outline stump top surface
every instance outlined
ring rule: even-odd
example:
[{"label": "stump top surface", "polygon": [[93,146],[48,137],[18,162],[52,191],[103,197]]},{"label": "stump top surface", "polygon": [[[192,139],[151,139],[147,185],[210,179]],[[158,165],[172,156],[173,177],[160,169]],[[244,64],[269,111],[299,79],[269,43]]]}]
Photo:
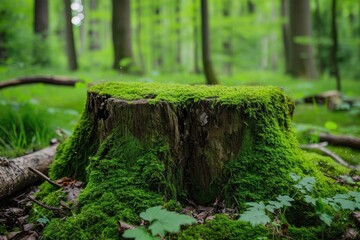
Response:
[{"label": "stump top surface", "polygon": [[155,103],[161,101],[166,101],[168,102],[182,105],[208,99],[214,99],[218,102],[227,105],[237,105],[244,102],[253,102],[269,103],[274,96],[279,96],[284,97],[284,93],[280,88],[271,86],[239,86],[235,87],[221,86],[194,85],[178,84],[144,83],[130,83],[111,82],[93,86],[89,91],[97,94],[121,99],[129,101],[144,99],[148,99],[148,103]]}]

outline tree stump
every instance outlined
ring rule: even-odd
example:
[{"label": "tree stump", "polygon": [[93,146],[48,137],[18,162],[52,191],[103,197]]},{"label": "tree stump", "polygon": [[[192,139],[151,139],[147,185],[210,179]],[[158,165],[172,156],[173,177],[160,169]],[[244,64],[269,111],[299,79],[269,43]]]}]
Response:
[{"label": "tree stump", "polygon": [[317,184],[327,192],[331,189],[314,165],[302,152],[290,126],[294,103],[277,87],[238,87],[171,85],[136,83],[107,83],[93,86],[89,91],[85,110],[71,137],[59,146],[56,158],[50,169],[50,178],[73,177],[88,183],[79,198],[80,207],[75,214],[65,220],[52,220],[44,232],[44,239],[61,239],[79,236],[88,239],[99,236],[117,239],[117,224],[119,220],[138,225],[140,212],[157,205],[164,204],[171,208],[173,201],[191,200],[200,205],[206,205],[223,201],[228,205],[236,204],[241,209],[248,201],[262,201],[274,199],[280,194],[288,195],[291,184],[290,172],[300,175],[309,174],[318,178]]},{"label": "tree stump", "polygon": [[[93,155],[105,140],[115,135],[122,137],[130,135],[138,140],[142,146],[150,148],[159,143],[166,145],[169,149],[168,156],[164,159],[167,179],[173,183],[178,191],[202,205],[214,202],[216,198],[223,198],[225,183],[229,180],[225,174],[225,166],[239,158],[242,154],[249,157],[249,150],[253,151],[253,157],[269,148],[285,148],[290,152],[297,144],[290,130],[290,120],[293,109],[293,104],[279,88],[247,87],[237,88],[198,86],[114,83],[95,86],[89,93],[85,113],[86,121],[80,124],[80,132],[75,132],[74,139],[82,145],[72,144],[68,146],[66,163],[58,160],[52,168],[53,177],[61,177],[65,175],[69,175],[85,180],[85,169],[88,163],[88,158]],[[254,159],[254,161],[282,165],[294,165],[293,161],[287,161],[286,154],[279,153],[285,157],[280,160],[277,155],[269,156],[262,154],[264,159]],[[269,168],[269,172],[258,172],[255,174],[278,175],[275,170],[272,174]],[[275,134],[279,136],[266,136],[263,134]],[[259,176],[264,178],[266,183],[266,176]],[[254,162],[249,165],[258,165]],[[259,183],[248,183],[252,185]],[[84,150],[80,148],[89,148]]]}]

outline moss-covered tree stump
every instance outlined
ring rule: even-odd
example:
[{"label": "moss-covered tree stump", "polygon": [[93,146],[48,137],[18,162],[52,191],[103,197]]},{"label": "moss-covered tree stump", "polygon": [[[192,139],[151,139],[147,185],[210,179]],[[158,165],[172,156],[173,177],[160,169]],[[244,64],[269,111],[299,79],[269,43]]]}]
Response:
[{"label": "moss-covered tree stump", "polygon": [[49,235],[61,225],[62,232],[66,237],[75,232],[85,238],[102,235],[109,236],[116,236],[116,221],[121,220],[132,223],[139,222],[138,214],[146,208],[161,204],[172,199],[179,200],[190,199],[202,205],[209,204],[222,199],[228,204],[236,203],[240,208],[247,201],[257,201],[271,199],[289,190],[289,173],[320,175],[310,162],[304,159],[290,126],[294,106],[292,101],[279,89],[274,87],[236,87],[169,85],[130,83],[107,83],[93,87],[88,93],[86,108],[71,138],[59,146],[58,154],[50,172],[52,178],[71,177],[84,181],[88,184],[79,198],[80,208],[77,216],[68,218],[65,222],[52,222],[44,233]]}]

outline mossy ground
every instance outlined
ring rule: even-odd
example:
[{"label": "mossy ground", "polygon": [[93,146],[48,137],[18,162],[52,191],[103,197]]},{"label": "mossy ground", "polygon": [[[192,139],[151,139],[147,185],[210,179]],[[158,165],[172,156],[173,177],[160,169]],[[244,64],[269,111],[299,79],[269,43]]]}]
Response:
[{"label": "mossy ground", "polygon": [[[160,138],[144,145],[131,135],[117,136],[116,132],[100,144],[95,132],[95,122],[85,111],[72,137],[61,146],[56,159],[51,168],[50,176],[56,179],[67,175],[87,182],[87,186],[80,195],[78,208],[73,215],[65,219],[52,219],[44,232],[44,239],[118,239],[116,222],[120,220],[135,224],[139,223],[138,213],[150,207],[163,204],[168,200],[173,200],[185,193],[176,189],[176,184],[168,175],[167,168],[170,145]],[[250,201],[270,200],[281,194],[291,195],[293,191],[289,173],[315,176],[317,180],[314,196],[333,196],[335,192],[344,190],[340,187],[334,187],[332,181],[323,176],[314,163],[315,155],[304,154],[298,147],[298,143],[291,129],[291,118],[294,105],[279,88],[271,87],[242,87],[232,88],[218,86],[214,87],[202,86],[173,85],[167,86],[156,84],[122,83],[109,83],[92,87],[90,91],[102,95],[131,100],[147,98],[152,105],[160,101],[166,101],[179,106],[185,106],[204,99],[213,99],[217,103],[225,106],[236,106],[244,116],[245,133],[239,156],[225,163],[224,172],[227,179],[223,187],[223,198],[229,204],[236,203],[242,212],[245,202]],[[221,221],[226,223],[224,228],[234,234],[240,234],[238,238],[231,235],[229,239],[242,239],[240,236],[246,236],[266,233],[266,229],[260,228],[254,229],[240,222],[232,221],[219,217]],[[182,236],[196,237],[199,235],[205,239],[212,234],[216,234],[218,221],[208,224],[213,227],[213,231],[200,227],[190,227],[188,231],[179,236],[180,240]],[[243,227],[249,230],[238,230]]]}]

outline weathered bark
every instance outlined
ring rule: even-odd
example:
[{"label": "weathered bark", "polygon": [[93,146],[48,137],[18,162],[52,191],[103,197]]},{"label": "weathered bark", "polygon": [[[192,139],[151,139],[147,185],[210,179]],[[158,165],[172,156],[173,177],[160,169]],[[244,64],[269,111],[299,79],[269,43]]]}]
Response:
[{"label": "weathered bark", "polygon": [[39,176],[33,173],[29,169],[29,167],[36,169],[42,173],[46,173],[50,164],[53,160],[58,144],[52,146],[25,156],[9,160],[5,158],[0,158],[0,199],[8,196],[30,185],[35,183],[41,179]]},{"label": "weathered bark", "polygon": [[206,0],[201,0],[201,26],[202,48],[202,58],[205,76],[206,76],[206,83],[210,85],[218,84],[218,81],[216,77],[215,72],[212,65],[211,58],[210,36],[209,27],[208,5],[208,1]]},{"label": "weathered bark", "polygon": [[337,2],[336,0],[332,0],[331,11],[331,34],[333,43],[332,45],[330,57],[331,67],[331,75],[333,75],[336,79],[336,86],[338,91],[341,92],[341,82],[340,75],[337,58],[338,42],[337,26],[336,21],[336,13],[337,9],[336,6]]},{"label": "weathered bark", "polygon": [[204,203],[204,198],[208,201],[214,201],[217,196],[221,192],[222,176],[224,163],[237,155],[241,146],[243,131],[243,116],[237,106],[225,107],[215,104],[214,100],[207,100],[194,103],[190,109],[185,109],[180,106],[176,107],[168,102],[163,102],[156,104],[149,104],[147,99],[129,101],[113,98],[105,98],[91,92],[88,96],[87,113],[94,115],[96,119],[100,119],[97,134],[100,139],[100,143],[114,132],[120,136],[131,135],[140,140],[145,144],[149,144],[154,136],[160,137],[171,145],[171,158],[175,160],[172,176],[180,189],[187,189],[191,197],[200,203]]},{"label": "weathered bark", "polygon": [[314,59],[314,52],[313,47],[311,43],[303,43],[299,42],[297,38],[301,37],[312,38],[312,23],[311,18],[310,5],[309,0],[292,0],[289,2],[290,12],[290,32],[291,62],[291,72],[295,77],[314,78],[316,77],[316,71]]},{"label": "weathered bark", "polygon": [[[117,70],[121,69],[127,73],[130,69],[132,64],[132,48],[131,29],[130,0],[112,0],[113,5],[112,8],[113,9],[112,18],[112,32],[113,36],[114,56],[113,68]],[[127,65],[120,66],[122,60],[128,59]]]},{"label": "weathered bark", "polygon": [[67,50],[68,66],[71,71],[75,71],[78,68],[76,51],[75,46],[73,30],[73,26],[71,20],[72,20],[71,5],[70,0],[64,0],[65,23],[65,32],[66,38]]},{"label": "weathered bark", "polygon": [[78,83],[82,83],[85,81],[78,79],[73,79],[64,77],[56,76],[50,76],[52,77],[44,76],[36,76],[32,77],[26,77],[14,79],[12,79],[0,82],[0,89],[16,86],[28,84],[42,83],[56,85],[71,86],[75,86],[77,82]]}]

